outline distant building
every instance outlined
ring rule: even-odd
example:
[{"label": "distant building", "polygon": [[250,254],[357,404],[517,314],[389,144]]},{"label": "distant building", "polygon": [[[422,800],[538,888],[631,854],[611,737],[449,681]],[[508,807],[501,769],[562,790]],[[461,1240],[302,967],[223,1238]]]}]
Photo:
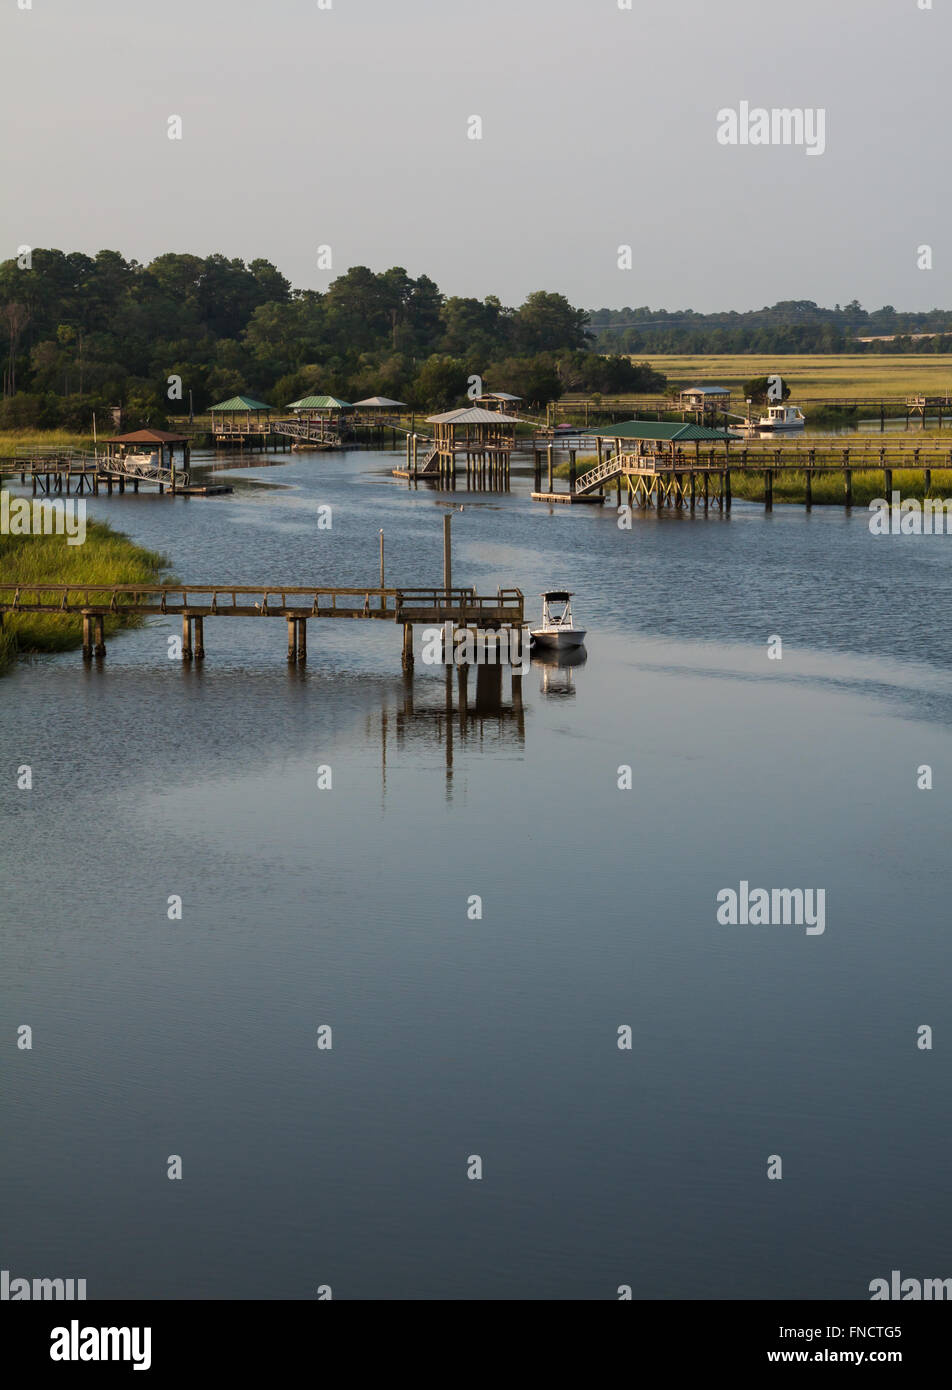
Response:
[{"label": "distant building", "polygon": [[728,409],[730,405],[731,395],[729,388],[713,386],[697,386],[683,390],[679,394],[679,408],[711,413]]},{"label": "distant building", "polygon": [[491,410],[503,411],[516,404],[521,403],[523,398],[504,392],[487,392],[473,399],[473,405]]}]

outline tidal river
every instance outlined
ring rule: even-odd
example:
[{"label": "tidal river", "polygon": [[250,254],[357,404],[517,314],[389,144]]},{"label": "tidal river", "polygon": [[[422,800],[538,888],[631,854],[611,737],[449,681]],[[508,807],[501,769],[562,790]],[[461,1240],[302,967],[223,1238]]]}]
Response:
[{"label": "tidal river", "polygon": [[[381,623],[310,623],[307,670],[288,669],[284,623],[209,619],[201,668],[168,659],[173,618],[112,639],[104,666],[84,668],[78,652],[38,660],[0,681],[3,1120],[0,1263],[12,1276],[86,1278],[89,1298],[312,1298],[329,1286],[334,1298],[615,1299],[626,1284],[636,1298],[867,1298],[874,1278],[951,1276],[948,852],[952,780],[952,650],[943,625],[950,594],[950,537],[871,537],[865,512],[735,503],[731,515],[642,515],[624,532],[612,507],[547,508],[530,500],[526,473],[507,494],[413,491],[389,477],[393,453],[297,455],[214,474],[237,488],[222,498],[96,497],[88,511],[168,557],[184,582],[376,584],[382,527],[388,584],[440,583],[442,514],[454,506],[454,582],[522,587],[534,618],[540,589],[567,586],[589,635],[584,665],[531,668],[520,716],[509,696],[448,709],[443,673],[419,660],[409,688],[400,671],[400,631]],[[718,922],[718,894],[759,888],[823,891],[823,931],[795,922]],[[16,790],[16,769],[33,768],[33,791]],[[20,1025],[32,1027],[32,1050],[16,1047]]]}]

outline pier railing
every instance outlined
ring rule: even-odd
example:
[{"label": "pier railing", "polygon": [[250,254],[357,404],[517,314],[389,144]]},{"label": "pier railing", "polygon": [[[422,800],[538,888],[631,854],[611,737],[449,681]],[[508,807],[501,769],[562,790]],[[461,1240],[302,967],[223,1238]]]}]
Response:
[{"label": "pier railing", "polygon": [[500,589],[494,594],[479,594],[470,587],[416,587],[400,588],[313,586],[155,585],[108,585],[0,584],[0,611],[73,614],[88,612],[142,616],[169,614],[206,616],[380,619],[406,624],[454,622],[458,626],[494,622],[506,625],[523,623],[524,597],[520,589]]}]

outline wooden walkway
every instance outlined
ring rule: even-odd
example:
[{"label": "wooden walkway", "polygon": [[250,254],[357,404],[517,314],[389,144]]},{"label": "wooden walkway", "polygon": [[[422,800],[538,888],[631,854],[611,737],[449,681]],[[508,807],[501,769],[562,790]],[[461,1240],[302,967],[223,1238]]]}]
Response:
[{"label": "wooden walkway", "polygon": [[19,451],[12,456],[0,457],[0,482],[4,476],[18,476],[22,485],[31,484],[32,495],[50,496],[89,493],[97,496],[103,487],[112,495],[115,487],[122,495],[128,483],[135,494],[143,484],[156,486],[160,494],[188,496],[206,496],[231,493],[233,487],[223,484],[192,484],[190,472],[132,462],[124,465],[120,457],[110,457],[71,450],[37,450]]},{"label": "wooden walkway", "polygon": [[105,656],[104,619],[167,615],[183,617],[182,660],[203,659],[205,618],[284,618],[288,625],[288,660],[296,663],[307,659],[306,628],[309,619],[377,620],[403,625],[403,669],[413,666],[413,625],[494,630],[524,626],[524,596],[519,588],[499,589],[495,595],[481,595],[471,588],[355,588],[332,586],[151,585],[117,586],[71,585],[17,585],[0,583],[0,623],[5,613],[35,613],[47,615],[82,615],[83,625],[83,657]]},{"label": "wooden walkway", "polygon": [[[854,473],[882,472],[884,497],[892,494],[895,471],[904,471],[921,474],[923,492],[930,493],[933,472],[952,472],[952,450],[903,444],[874,447],[865,441],[859,446],[786,444],[722,449],[691,449],[653,452],[621,451],[605,456],[597,465],[576,476],[572,451],[567,489],[561,493],[554,487],[551,453],[549,457],[549,486],[543,491],[538,481],[532,499],[550,503],[602,499],[611,484],[617,487],[617,501],[621,504],[623,484],[634,503],[647,507],[694,505],[701,494],[705,508],[714,503],[724,510],[732,508],[732,475],[758,474],[763,476],[765,509],[772,510],[774,478],[801,474],[806,507],[812,506],[814,476],[841,473],[844,478],[843,505],[852,507]],[[540,478],[540,461],[537,455],[536,478]]]}]

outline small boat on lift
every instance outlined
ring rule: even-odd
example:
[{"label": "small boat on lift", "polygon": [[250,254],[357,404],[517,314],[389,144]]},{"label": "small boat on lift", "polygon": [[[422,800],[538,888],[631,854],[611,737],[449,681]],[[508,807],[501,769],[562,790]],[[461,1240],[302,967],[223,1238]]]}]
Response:
[{"label": "small boat on lift", "polygon": [[529,629],[533,647],[561,650],[582,647],[587,631],[574,625],[571,607],[572,592],[560,590],[542,592],[541,596],[543,603],[542,621],[540,627]]}]

